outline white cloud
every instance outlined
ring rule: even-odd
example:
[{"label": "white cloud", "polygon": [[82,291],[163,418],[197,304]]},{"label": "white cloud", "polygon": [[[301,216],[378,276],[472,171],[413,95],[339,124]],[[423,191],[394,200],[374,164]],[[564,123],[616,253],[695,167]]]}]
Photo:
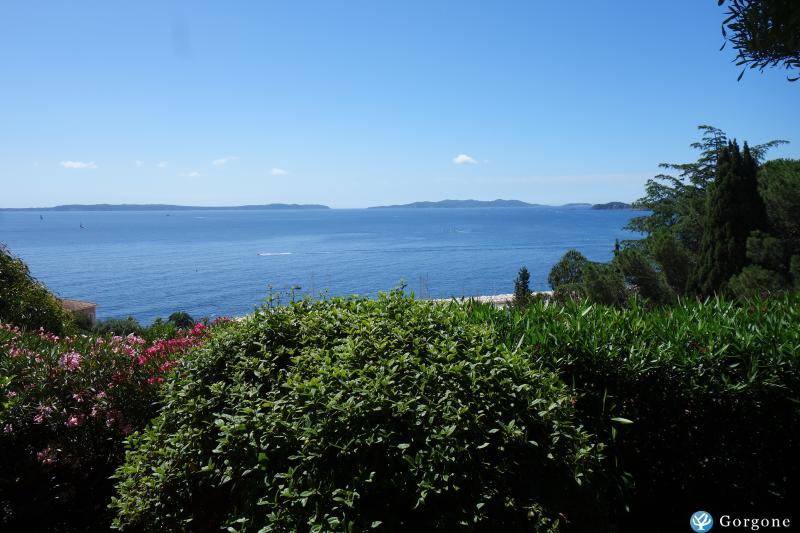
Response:
[{"label": "white cloud", "polygon": [[187,173],[181,174],[181,176],[186,177],[196,177],[200,176],[200,173],[196,171],[192,171]]},{"label": "white cloud", "polygon": [[159,168],[166,168],[168,165],[168,161],[160,161],[156,166]]},{"label": "white cloud", "polygon": [[59,163],[62,167],[72,169],[96,169],[97,167],[96,163],[92,161],[93,162],[73,161],[63,161]]},{"label": "white cloud", "polygon": [[288,173],[285,169],[279,168],[272,168],[271,171],[271,175],[274,176],[284,176],[288,174]]},{"label": "white cloud", "polygon": [[460,154],[453,158],[453,163],[459,165],[463,165],[468,164],[473,165],[478,163],[474,158],[466,154]]},{"label": "white cloud", "polygon": [[135,166],[139,167],[143,166],[143,161],[139,160],[135,160],[134,162]]},{"label": "white cloud", "polygon": [[238,160],[240,158],[237,156],[229,156],[221,158],[216,159],[211,163],[215,166],[223,166],[225,165],[229,162]]}]

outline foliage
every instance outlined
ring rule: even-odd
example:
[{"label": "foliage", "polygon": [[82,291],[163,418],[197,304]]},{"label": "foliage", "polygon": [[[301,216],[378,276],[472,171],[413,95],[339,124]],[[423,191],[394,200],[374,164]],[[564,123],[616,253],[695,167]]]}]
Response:
[{"label": "foliage", "polygon": [[795,290],[800,290],[800,255],[793,255],[790,260],[790,274],[793,284]]},{"label": "foliage", "polygon": [[[635,232],[644,233],[647,238],[662,231],[668,231],[691,254],[698,252],[703,235],[706,198],[706,190],[710,184],[714,182],[717,170],[717,160],[720,152],[728,143],[727,135],[721,130],[712,126],[702,125],[697,128],[702,132],[702,139],[690,145],[701,153],[695,162],[678,164],[664,163],[659,166],[678,175],[660,174],[649,180],[645,187],[646,195],[635,203],[639,207],[648,213],[632,219],[625,228]],[[756,163],[762,162],[770,149],[787,142],[782,140],[774,140],[766,143],[750,147],[751,154]]]},{"label": "foliage", "polygon": [[616,528],[598,526],[591,531],[640,531],[644,522],[648,531],[684,531],[688,514],[700,504],[709,509],[736,509],[742,513],[792,509],[800,486],[800,436],[786,428],[798,427],[800,415],[796,402],[800,394],[800,298],[794,295],[761,300],[750,300],[741,305],[714,298],[704,302],[684,301],[672,306],[649,309],[635,304],[624,310],[589,303],[558,305],[535,303],[523,313],[475,304],[469,312],[476,323],[491,324],[500,340],[524,353],[544,369],[554,371],[575,388],[576,407],[584,425],[606,444],[603,469]]},{"label": "foliage", "polygon": [[720,151],[716,178],[706,197],[705,225],[697,267],[692,276],[691,282],[692,288],[702,295],[709,295],[723,290],[729,279],[743,269],[747,262],[746,253],[746,242],[752,231],[765,229],[767,224],[765,207],[758,193],[757,178],[757,165],[746,142],[741,152],[737,143],[733,141]]},{"label": "foliage", "polygon": [[651,302],[660,305],[670,303],[675,296],[667,281],[665,274],[660,270],[660,266],[641,250],[636,248],[627,248],[617,253],[612,263],[619,271],[623,275],[625,283],[639,295]]},{"label": "foliage", "polygon": [[785,271],[786,257],[784,242],[780,239],[761,231],[756,230],[749,235],[746,241],[746,257],[752,263],[776,271]]},{"label": "foliage", "polygon": [[785,241],[791,253],[800,253],[800,160],[777,159],[765,163],[759,173],[759,192],[765,204],[771,228],[778,237]]},{"label": "foliage", "polygon": [[586,296],[589,301],[601,304],[621,306],[625,305],[628,299],[628,292],[626,289],[624,277],[618,269],[611,265],[595,263],[590,263],[584,268],[583,277],[583,285]]},{"label": "foliage", "polygon": [[130,316],[124,319],[118,319],[98,320],[91,329],[90,332],[97,335],[105,335],[112,334],[122,336],[132,335],[141,336],[145,329],[134,317]]},{"label": "foliage", "polygon": [[729,282],[729,288],[732,294],[740,299],[746,299],[758,296],[764,298],[785,291],[788,286],[782,276],[773,270],[768,269],[758,265],[750,265],[743,268],[740,273],[732,277]]},{"label": "foliage", "polygon": [[156,412],[157,388],[188,349],[201,343],[206,329],[202,325],[173,339],[150,343],[137,336],[69,336],[62,338],[44,331],[26,332],[15,326],[0,323],[0,396],[6,403],[0,415],[0,504],[3,510],[0,529],[39,531],[78,531],[108,528],[111,518],[106,510],[112,487],[109,477],[122,461],[124,436],[142,428]]},{"label": "foliage", "polygon": [[168,318],[168,322],[174,324],[177,328],[182,329],[191,329],[195,324],[195,320],[187,313],[183,311],[179,311],[171,314]]},{"label": "foliage", "polygon": [[[800,69],[800,4],[795,0],[727,0],[728,5],[727,17],[722,24],[723,35],[733,46],[737,53],[736,64],[743,67],[739,80],[747,68],[763,70],[768,67],[782,66],[788,70]],[[800,76],[788,79],[795,82]],[[718,4],[722,5],[726,0],[718,0]]]},{"label": "foliage", "polygon": [[205,319],[200,322],[195,322],[191,316],[184,312],[176,312],[171,314],[167,322],[161,318],[157,318],[148,326],[142,325],[135,318],[130,316],[125,319],[111,319],[98,321],[84,332],[98,335],[106,335],[111,334],[125,336],[131,334],[142,337],[148,341],[173,338],[178,335],[195,327],[196,323],[208,323]]},{"label": "foliage", "polygon": [[64,310],[56,297],[48,291],[46,287],[37,281],[31,275],[26,264],[14,256],[0,243],[0,321],[27,329],[35,330],[42,328],[57,334],[62,334],[73,329],[72,318],[70,314]]},{"label": "foliage", "polygon": [[530,275],[526,267],[524,266],[520,268],[517,279],[514,282],[514,291],[512,305],[521,309],[524,309],[529,304],[532,299],[529,283],[530,281]]},{"label": "foliage", "polygon": [[576,483],[588,479],[598,451],[573,420],[572,398],[552,373],[536,369],[529,356],[499,345],[489,326],[470,323],[461,307],[413,301],[396,292],[373,301],[358,299],[294,302],[284,307],[266,308],[214,336],[188,362],[186,371],[164,388],[164,409],[148,430],[131,438],[125,464],[116,473],[119,495],[112,505],[119,514],[115,526],[125,530],[338,531],[386,530],[451,531],[486,529],[521,531],[554,531],[566,518],[577,525],[593,509]]},{"label": "foliage", "polygon": [[652,258],[659,266],[665,277],[667,283],[674,293],[682,295],[686,292],[691,271],[694,267],[692,254],[686,248],[671,232],[664,230],[659,230],[647,238],[646,248]]},{"label": "foliage", "polygon": [[565,304],[569,302],[578,302],[583,301],[586,297],[586,290],[583,281],[579,283],[571,283],[559,285],[553,292],[551,298],[550,298],[554,303]]},{"label": "foliage", "polygon": [[553,266],[548,277],[548,281],[552,289],[556,290],[561,286],[567,284],[583,283],[583,271],[589,261],[579,252],[573,249],[566,252],[560,261]]}]

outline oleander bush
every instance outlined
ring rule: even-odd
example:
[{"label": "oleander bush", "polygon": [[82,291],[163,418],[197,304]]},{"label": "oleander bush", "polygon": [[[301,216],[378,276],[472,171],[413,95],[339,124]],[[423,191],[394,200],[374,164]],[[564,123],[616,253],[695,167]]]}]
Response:
[{"label": "oleander bush", "polygon": [[683,531],[687,517],[696,509],[749,511],[763,514],[772,509],[786,513],[800,497],[800,435],[795,428],[800,427],[800,297],[795,295],[765,300],[748,300],[741,304],[716,299],[686,302],[650,310],[633,300],[629,310],[583,303],[534,304],[524,313],[473,304],[470,313],[476,323],[491,324],[506,346],[515,347],[543,370],[553,371],[573,387],[580,422],[606,444],[603,466],[606,488],[605,497],[614,503],[614,521],[618,531],[638,531],[645,522],[649,531]]},{"label": "oleander bush", "polygon": [[108,530],[112,516],[107,509],[113,486],[109,478],[124,457],[124,439],[133,432],[142,429],[157,412],[158,387],[180,362],[186,352],[203,341],[207,331],[203,325],[178,333],[173,339],[150,342],[136,336],[93,336],[75,335],[62,337],[43,331],[25,331],[16,326],[0,323],[0,531],[69,531]]},{"label": "oleander bush", "polygon": [[441,531],[551,531],[588,524],[604,527],[590,481],[601,450],[576,420],[572,393],[552,372],[541,368],[528,355],[502,345],[488,324],[473,324],[460,306],[416,302],[396,292],[373,301],[358,299],[295,302],[279,308],[266,307],[234,326],[214,333],[203,347],[187,358],[185,370],[164,385],[161,413],[146,430],[129,438],[125,464],[117,471],[116,528],[134,531]]}]

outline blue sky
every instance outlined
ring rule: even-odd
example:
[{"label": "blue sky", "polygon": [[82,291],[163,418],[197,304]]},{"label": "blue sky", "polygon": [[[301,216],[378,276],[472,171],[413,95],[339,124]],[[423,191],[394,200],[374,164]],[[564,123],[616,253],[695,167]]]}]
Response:
[{"label": "blue sky", "polygon": [[184,2],[7,1],[0,4],[0,171],[1,207],[46,206],[67,203],[167,203],[213,205],[283,202],[322,203],[338,208],[449,198],[512,198],[541,203],[632,200],[642,195],[644,181],[657,172],[657,163],[693,161],[698,124],[711,124],[753,144],[780,137],[793,143],[772,152],[773,157],[800,157],[800,83],[787,83],[785,71],[748,72],[740,83],[730,50],[720,52],[723,11],[714,0],[575,2],[487,0]]}]

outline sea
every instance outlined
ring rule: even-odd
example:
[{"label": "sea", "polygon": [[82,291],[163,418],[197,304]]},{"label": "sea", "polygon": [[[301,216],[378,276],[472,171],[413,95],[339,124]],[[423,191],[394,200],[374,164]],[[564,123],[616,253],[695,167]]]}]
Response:
[{"label": "sea", "polygon": [[146,324],[179,310],[198,317],[240,316],[251,312],[269,297],[285,300],[307,296],[318,298],[354,295],[371,297],[402,286],[418,298],[444,298],[511,293],[519,268],[525,265],[531,274],[531,290],[548,290],[547,276],[550,269],[568,249],[577,249],[591,260],[608,261],[612,256],[615,241],[640,237],[623,229],[631,218],[643,213],[629,210],[595,210],[585,207],[496,208],[408,208],[386,209],[277,210],[82,211],[0,211],[0,242],[29,266],[32,275],[61,297],[96,302],[98,319],[133,317]]}]

